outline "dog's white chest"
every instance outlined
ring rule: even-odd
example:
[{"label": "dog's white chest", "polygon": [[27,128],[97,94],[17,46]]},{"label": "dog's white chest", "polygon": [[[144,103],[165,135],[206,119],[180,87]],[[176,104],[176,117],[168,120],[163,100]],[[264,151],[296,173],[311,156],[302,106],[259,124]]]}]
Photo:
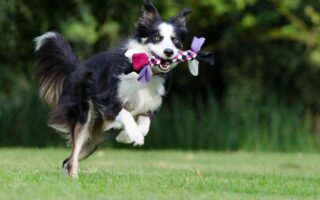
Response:
[{"label": "dog's white chest", "polygon": [[124,74],[119,76],[120,81],[118,87],[118,96],[122,103],[125,108],[134,115],[145,113],[151,111],[158,109],[161,105],[162,101],[162,97],[165,92],[164,83],[164,79],[160,77],[155,77],[157,76],[152,77],[151,81],[147,83],[141,83],[137,81],[138,73],[133,72],[125,76]]}]

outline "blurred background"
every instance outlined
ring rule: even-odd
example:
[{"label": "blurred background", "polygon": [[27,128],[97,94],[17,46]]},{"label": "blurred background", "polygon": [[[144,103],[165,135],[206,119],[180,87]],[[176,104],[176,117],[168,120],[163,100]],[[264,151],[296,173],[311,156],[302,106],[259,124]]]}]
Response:
[{"label": "blurred background", "polygon": [[[194,35],[206,37],[205,50],[215,52],[215,66],[200,65],[200,77],[191,77],[186,66],[182,65],[174,70],[170,91],[153,123],[143,148],[226,150],[287,151],[320,151],[320,5],[318,0],[271,0],[267,1],[251,0],[153,0],[164,19],[172,18],[181,8],[190,7],[194,11],[188,20],[189,36],[184,46],[189,46],[191,40]],[[0,0],[0,146],[65,146],[64,141],[52,130],[45,126],[49,108],[38,100],[37,85],[34,78],[35,63],[33,38],[50,30],[57,30],[65,36],[81,59],[85,59],[96,53],[112,48],[120,41],[133,34],[135,22],[139,13],[142,0],[53,0],[49,1],[35,0]]]}]

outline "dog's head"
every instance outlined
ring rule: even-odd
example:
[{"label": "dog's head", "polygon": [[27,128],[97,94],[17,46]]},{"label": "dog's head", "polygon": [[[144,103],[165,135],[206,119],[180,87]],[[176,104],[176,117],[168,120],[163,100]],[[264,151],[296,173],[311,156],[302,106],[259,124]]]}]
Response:
[{"label": "dog's head", "polygon": [[[163,21],[156,8],[150,0],[144,0],[144,4],[142,8],[141,14],[136,25],[136,36],[141,44],[152,54],[159,57],[164,61],[168,61],[174,58],[182,50],[183,46],[183,42],[187,33],[186,20],[187,15],[191,13],[191,9],[184,9],[174,17],[167,21]],[[167,71],[167,69],[160,66],[160,71]]]}]

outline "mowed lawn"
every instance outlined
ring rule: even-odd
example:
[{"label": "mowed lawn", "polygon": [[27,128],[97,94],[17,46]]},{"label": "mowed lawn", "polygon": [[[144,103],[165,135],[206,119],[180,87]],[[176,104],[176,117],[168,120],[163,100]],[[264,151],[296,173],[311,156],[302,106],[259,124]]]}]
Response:
[{"label": "mowed lawn", "polygon": [[273,153],[255,153],[237,152],[233,153],[213,152],[165,151],[118,150],[106,149],[98,151],[94,155],[80,164],[81,169],[78,180],[74,180],[63,175],[60,168],[61,162],[70,152],[66,149],[20,149],[0,149],[0,199],[6,199],[10,200],[19,199],[27,200],[42,199],[138,199],[257,199],[320,199],[320,156],[316,154],[293,153],[289,154]]}]

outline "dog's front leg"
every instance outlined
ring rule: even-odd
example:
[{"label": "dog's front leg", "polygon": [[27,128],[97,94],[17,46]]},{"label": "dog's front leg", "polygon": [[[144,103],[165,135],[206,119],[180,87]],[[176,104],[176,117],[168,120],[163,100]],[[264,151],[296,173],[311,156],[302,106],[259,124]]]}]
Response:
[{"label": "dog's front leg", "polygon": [[138,115],[137,123],[141,132],[144,135],[142,136],[146,136],[148,134],[151,122],[150,117],[145,115],[140,115],[139,117]]},{"label": "dog's front leg", "polygon": [[[146,136],[149,131],[151,121],[149,116],[141,115],[137,118],[137,123],[140,130],[143,136]],[[122,130],[118,135],[115,140],[121,143],[125,143],[128,144],[133,142],[128,136],[128,132],[127,134],[125,130]]]},{"label": "dog's front leg", "polygon": [[132,115],[127,110],[123,109],[122,109],[117,116],[116,119],[118,121],[123,125],[124,129],[117,137],[116,140],[119,141],[125,140],[126,142],[124,143],[132,143],[133,141],[134,146],[140,145],[138,146],[140,146],[144,144],[144,137],[139,127],[135,121]]}]

